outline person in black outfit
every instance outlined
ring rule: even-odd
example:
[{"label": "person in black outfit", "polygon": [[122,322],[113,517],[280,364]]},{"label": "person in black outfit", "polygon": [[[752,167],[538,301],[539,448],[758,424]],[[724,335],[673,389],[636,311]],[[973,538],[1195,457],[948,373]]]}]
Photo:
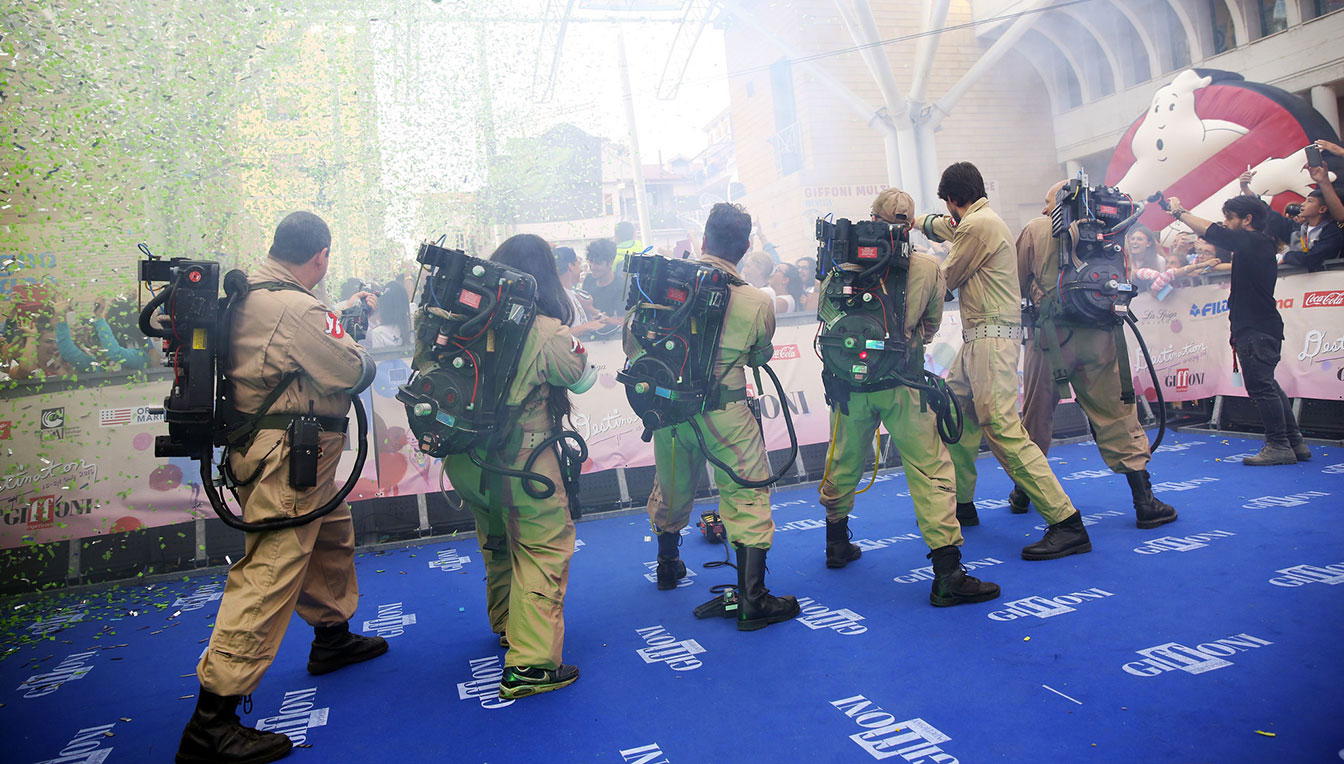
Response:
[{"label": "person in black outfit", "polygon": [[1311,453],[1299,429],[1286,395],[1274,377],[1283,339],[1283,323],[1274,300],[1274,289],[1277,277],[1276,246],[1271,236],[1265,232],[1269,207],[1258,198],[1237,195],[1223,203],[1224,224],[1218,224],[1190,215],[1175,196],[1168,199],[1171,216],[1193,229],[1202,239],[1232,252],[1231,288],[1228,300],[1234,361],[1239,361],[1247,394],[1255,402],[1265,429],[1265,445],[1258,454],[1243,459],[1244,464],[1254,466],[1293,464],[1310,459]]}]

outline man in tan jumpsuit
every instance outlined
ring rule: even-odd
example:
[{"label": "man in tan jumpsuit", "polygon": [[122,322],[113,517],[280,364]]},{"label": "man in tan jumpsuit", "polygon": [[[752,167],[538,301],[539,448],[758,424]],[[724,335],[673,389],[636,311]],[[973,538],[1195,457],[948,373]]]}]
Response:
[{"label": "man in tan jumpsuit", "polygon": [[[701,261],[733,276],[714,372],[714,382],[720,389],[717,408],[695,416],[711,453],[747,480],[767,480],[771,473],[761,430],[746,402],[746,377],[743,365],[760,366],[772,359],[775,318],[772,301],[764,292],[741,281],[736,266],[748,248],[751,229],[751,217],[739,205],[715,204],[706,222]],[[774,528],[768,487],[746,488],[716,466],[713,479],[719,491],[719,510],[729,538],[737,551],[739,605],[738,629],[753,630],[796,616],[800,609],[794,596],[772,597],[764,585],[766,554],[772,543]],[[689,421],[654,431],[656,475],[647,510],[659,544],[657,576],[659,589],[673,589],[686,572],[678,552],[680,533],[689,520],[697,486],[707,463]],[[642,350],[626,329],[625,348],[632,361]]]},{"label": "man in tan jumpsuit", "polygon": [[[337,315],[311,291],[327,272],[331,237],[325,222],[309,212],[295,212],[278,224],[269,258],[249,279],[250,292],[233,314],[225,373],[232,382],[235,406],[243,415],[256,414],[272,390],[285,386],[254,434],[231,453],[232,473],[245,478],[261,468],[256,480],[238,489],[246,522],[302,515],[330,501],[337,494],[336,473],[346,440],[345,421],[353,396],[372,383],[375,366],[369,355],[344,332]],[[234,710],[242,697],[253,693],[274,657],[294,611],[316,629],[307,670],[317,675],[383,654],[388,648],[383,638],[353,635],[347,626],[359,600],[353,560],[354,533],[348,504],[321,518],[298,527],[246,534],[246,555],[231,567],[210,642],[196,669],[201,687],[197,707],[183,734],[177,762],[269,762],[287,755],[292,745],[286,736],[242,727]],[[316,486],[305,490],[291,487],[286,416],[312,413],[322,425]]]},{"label": "man in tan jumpsuit", "polygon": [[961,403],[965,416],[962,439],[949,450],[956,466],[957,502],[974,516],[975,460],[983,433],[988,438],[992,452],[1017,485],[1021,485],[1050,525],[1042,541],[1024,548],[1021,555],[1028,560],[1046,560],[1091,551],[1091,543],[1081,519],[1038,447],[1029,440],[1017,410],[1017,366],[1022,334],[1016,253],[1006,224],[988,206],[982,177],[973,164],[961,161],[945,169],[937,191],[952,216],[926,215],[915,220],[915,227],[930,237],[953,242],[943,267],[949,289],[959,290],[964,343],[948,374],[948,384]]},{"label": "man in tan jumpsuit", "polygon": [[[1078,322],[1060,315],[1058,284],[1059,276],[1058,241],[1052,234],[1051,214],[1056,206],[1056,194],[1067,182],[1062,180],[1048,191],[1042,216],[1027,223],[1017,241],[1021,294],[1038,307],[1040,317],[1035,339],[1026,345],[1022,423],[1043,454],[1048,454],[1053,432],[1053,414],[1059,399],[1046,343],[1058,348],[1059,360],[1080,406],[1091,422],[1095,441],[1105,462],[1115,472],[1125,475],[1132,492],[1137,528],[1150,529],[1178,519],[1175,509],[1154,497],[1149,474],[1150,443],[1139,421],[1134,403],[1123,403],[1117,349],[1113,328]],[[1013,513],[1026,513],[1029,500],[1016,485],[1009,499]]]},{"label": "man in tan jumpsuit", "polygon": [[[562,688],[578,679],[578,668],[561,663],[565,627],[563,609],[576,535],[555,446],[549,446],[530,469],[550,479],[556,490],[549,498],[537,499],[524,492],[521,479],[481,471],[466,453],[450,455],[446,464],[452,484],[475,519],[478,539],[486,567],[487,611],[492,630],[501,635],[501,645],[508,647],[499,696],[511,699]],[[586,351],[560,319],[538,313],[524,345],[513,382],[504,403],[516,412],[499,452],[476,455],[483,461],[522,471],[533,452],[554,430],[547,404],[553,387],[569,387],[582,393],[588,367]],[[491,534],[503,535],[498,549],[492,549]],[[515,267],[522,265],[502,260],[497,252],[493,259]],[[510,239],[500,249],[511,247]]]},{"label": "man in tan jumpsuit", "polygon": [[[867,450],[879,423],[884,424],[900,454],[920,530],[929,548],[935,575],[929,600],[937,607],[991,600],[999,596],[999,586],[968,576],[960,563],[963,538],[955,511],[955,470],[938,432],[934,412],[922,405],[919,391],[899,384],[869,392],[852,391],[844,403],[832,401],[832,444],[820,490],[820,501],[827,511],[826,566],[841,569],[861,555],[860,549],[849,541],[848,517],[854,505],[855,489],[862,475]],[[942,320],[945,280],[934,257],[912,252],[906,281],[904,329],[910,352],[899,371],[906,379],[922,379],[925,343],[935,335]],[[913,218],[913,201],[907,193],[891,187],[883,191],[872,204],[873,217],[890,223]]]}]

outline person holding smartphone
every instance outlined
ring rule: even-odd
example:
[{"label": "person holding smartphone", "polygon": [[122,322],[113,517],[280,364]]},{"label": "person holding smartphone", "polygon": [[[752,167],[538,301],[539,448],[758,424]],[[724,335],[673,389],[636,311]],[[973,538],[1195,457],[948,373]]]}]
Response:
[{"label": "person holding smartphone", "polygon": [[1235,371],[1239,362],[1247,394],[1255,403],[1265,428],[1265,445],[1258,454],[1243,459],[1243,464],[1250,466],[1288,465],[1311,459],[1311,452],[1299,429],[1288,399],[1274,376],[1284,338],[1283,323],[1274,299],[1274,289],[1277,278],[1276,245],[1266,230],[1269,206],[1255,197],[1238,195],[1223,203],[1224,223],[1216,223],[1191,215],[1176,197],[1169,197],[1167,208],[1172,217],[1188,226],[1203,239],[1232,252],[1231,288],[1228,300]]}]

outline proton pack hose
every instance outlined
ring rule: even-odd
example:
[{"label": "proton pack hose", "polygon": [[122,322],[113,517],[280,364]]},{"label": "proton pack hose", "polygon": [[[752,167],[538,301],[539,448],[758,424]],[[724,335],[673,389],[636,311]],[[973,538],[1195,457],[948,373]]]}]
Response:
[{"label": "proton pack hose", "polygon": [[1124,320],[1129,326],[1138,343],[1147,364],[1157,398],[1157,415],[1159,427],[1157,436],[1150,445],[1150,455],[1156,452],[1162,441],[1166,430],[1167,422],[1167,416],[1162,388],[1158,378],[1156,370],[1144,339],[1138,329],[1137,322],[1133,315],[1127,313]]},{"label": "proton pack hose", "polygon": [[784,465],[767,479],[759,480],[750,480],[743,478],[731,467],[720,460],[710,452],[703,433],[694,418],[688,420],[695,434],[702,452],[713,465],[727,474],[739,485],[749,488],[758,488],[767,487],[780,480],[788,469],[792,467],[796,459],[799,445],[787,400],[781,382],[773,370],[767,364],[762,367],[771,378],[779,396],[779,400],[790,439],[790,454]]},{"label": "proton pack hose", "polygon": [[[331,500],[314,510],[295,517],[284,517],[252,522],[241,519],[229,509],[214,481],[212,472],[213,460],[213,449],[209,447],[200,455],[202,485],[212,507],[223,522],[230,527],[247,532],[261,532],[291,528],[304,525],[327,515],[342,505],[362,474],[368,451],[369,426],[367,413],[359,396],[354,395],[353,400],[359,443],[354,466],[345,483]],[[225,461],[229,457],[226,450]]]}]

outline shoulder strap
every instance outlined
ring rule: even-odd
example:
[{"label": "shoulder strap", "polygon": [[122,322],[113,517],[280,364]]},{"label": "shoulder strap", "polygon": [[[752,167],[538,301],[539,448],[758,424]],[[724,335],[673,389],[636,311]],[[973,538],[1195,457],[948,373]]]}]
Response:
[{"label": "shoulder strap", "polygon": [[249,283],[248,288],[249,292],[258,290],[275,291],[295,291],[307,293],[307,290],[296,284],[282,281],[266,281],[264,282]]}]

